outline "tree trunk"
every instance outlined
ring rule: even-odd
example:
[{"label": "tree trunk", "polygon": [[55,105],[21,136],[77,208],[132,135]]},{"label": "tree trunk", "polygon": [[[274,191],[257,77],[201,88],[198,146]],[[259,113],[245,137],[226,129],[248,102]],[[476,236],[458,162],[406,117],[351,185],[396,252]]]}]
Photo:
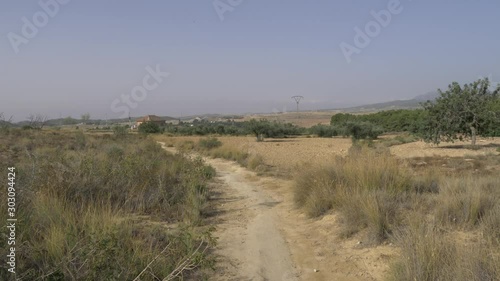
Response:
[{"label": "tree trunk", "polygon": [[470,127],[471,131],[472,146],[475,146],[476,144],[476,128],[473,126]]}]

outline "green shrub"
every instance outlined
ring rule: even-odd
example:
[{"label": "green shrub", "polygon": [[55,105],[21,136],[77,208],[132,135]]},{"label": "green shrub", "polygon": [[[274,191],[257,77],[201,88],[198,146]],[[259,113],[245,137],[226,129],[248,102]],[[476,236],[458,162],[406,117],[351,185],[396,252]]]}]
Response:
[{"label": "green shrub", "polygon": [[309,128],[309,132],[319,137],[332,137],[341,135],[345,135],[343,128],[337,126],[329,125],[324,125],[318,124]]},{"label": "green shrub", "polygon": [[215,148],[222,146],[222,142],[217,139],[218,138],[212,137],[210,138],[200,139],[198,143],[198,145],[200,148],[209,150]]},{"label": "green shrub", "polygon": [[127,135],[128,133],[128,126],[124,125],[126,126],[114,126],[113,128],[113,132],[116,137],[123,137]]},{"label": "green shrub", "polygon": [[382,129],[368,122],[347,122],[345,125],[347,131],[352,138],[353,140],[370,139],[375,139],[382,133]]},{"label": "green shrub", "polygon": [[160,133],[161,131],[161,129],[159,125],[153,122],[144,122],[139,125],[138,130],[140,133],[149,134],[153,134]]}]

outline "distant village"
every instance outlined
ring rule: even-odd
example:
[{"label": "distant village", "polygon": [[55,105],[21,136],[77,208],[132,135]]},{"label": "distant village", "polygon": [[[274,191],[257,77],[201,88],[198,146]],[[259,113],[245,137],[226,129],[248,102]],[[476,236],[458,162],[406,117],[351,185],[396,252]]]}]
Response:
[{"label": "distant village", "polygon": [[148,122],[155,123],[159,125],[159,126],[172,125],[189,124],[193,125],[199,123],[210,123],[229,122],[233,122],[237,119],[241,119],[244,117],[240,116],[214,117],[195,117],[188,119],[181,120],[181,119],[169,117],[160,117],[156,115],[146,115],[135,120],[135,124],[131,124],[131,129],[136,129],[142,124]]}]

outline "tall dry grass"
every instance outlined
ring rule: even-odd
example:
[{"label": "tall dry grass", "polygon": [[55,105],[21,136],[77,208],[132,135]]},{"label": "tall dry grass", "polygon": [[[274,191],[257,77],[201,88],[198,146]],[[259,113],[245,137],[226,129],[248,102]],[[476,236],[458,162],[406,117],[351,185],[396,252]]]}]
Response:
[{"label": "tall dry grass", "polygon": [[476,280],[500,280],[500,253],[498,241],[494,241],[473,233],[466,233],[445,227],[438,221],[426,219],[419,213],[408,216],[407,222],[394,236],[395,243],[401,248],[401,256],[391,266],[388,279],[396,281],[417,280],[429,281],[434,280],[457,280],[461,281]]},{"label": "tall dry grass", "polygon": [[399,220],[400,209],[404,208],[409,196],[408,192],[415,188],[407,170],[401,168],[402,163],[385,152],[380,152],[364,147],[359,149],[352,150],[346,158],[337,157],[328,164],[320,166],[315,165],[304,167],[296,174],[294,192],[294,199],[297,207],[304,207],[305,212],[312,217],[319,216],[331,209],[337,210],[341,213],[344,223],[344,235],[349,236],[367,227],[370,238],[377,241],[387,238]]},{"label": "tall dry grass", "polygon": [[[193,230],[192,226],[200,223],[208,192],[207,182],[215,172],[200,160],[190,160],[178,155],[169,154],[153,141],[140,136],[113,137],[109,135],[91,136],[79,132],[73,133],[20,131],[8,135],[0,140],[2,155],[2,166],[15,166],[17,173],[17,216],[19,223],[17,235],[17,279],[26,280],[131,280],[140,275],[140,280],[155,280],[169,276],[185,258],[195,253],[191,260],[201,265],[211,265],[203,251],[196,251],[201,242],[205,246],[213,242],[209,232],[201,233]],[[6,239],[0,239],[0,254],[5,257],[7,248]],[[5,192],[0,194],[0,209],[6,210]],[[8,280],[7,271],[3,268],[0,274],[0,280]],[[0,220],[6,221],[6,213],[1,211]],[[6,235],[6,229],[1,228],[2,236]],[[180,226],[172,229],[170,222]]]},{"label": "tall dry grass", "polygon": [[302,208],[311,217],[319,216],[331,210],[339,213],[342,218],[343,231],[342,235],[347,237],[362,230],[369,240],[376,243],[389,239],[399,247],[401,255],[393,263],[387,277],[392,280],[500,280],[500,176],[486,173],[472,173],[441,174],[434,169],[427,171],[412,171],[411,166],[380,149],[357,144],[349,153],[347,157],[333,159],[329,164],[302,166],[295,177],[294,197],[296,205]]}]

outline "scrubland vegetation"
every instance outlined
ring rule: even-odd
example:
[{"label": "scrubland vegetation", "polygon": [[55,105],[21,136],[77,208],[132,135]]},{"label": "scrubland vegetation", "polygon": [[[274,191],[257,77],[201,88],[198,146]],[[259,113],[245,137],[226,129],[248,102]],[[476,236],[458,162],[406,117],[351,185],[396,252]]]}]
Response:
[{"label": "scrubland vegetation", "polygon": [[205,156],[224,159],[236,162],[242,166],[256,172],[260,175],[269,174],[270,170],[270,167],[264,163],[262,156],[249,153],[240,148],[229,145],[222,142],[215,137],[207,137],[199,139],[197,142],[190,140],[185,140],[174,142],[168,138],[159,137],[159,141],[170,141],[166,146],[174,146],[184,153],[188,153],[192,151],[195,151]]},{"label": "scrubland vegetation", "polygon": [[[214,170],[199,159],[192,160],[165,152],[156,142],[140,135],[125,135],[118,129],[114,135],[90,136],[81,132],[25,131],[14,129],[4,129],[0,138],[1,162],[4,167],[11,166],[16,167],[17,233],[17,279],[22,280],[170,280],[191,277],[198,280],[203,278],[201,271],[192,269],[211,267],[213,262],[207,255],[207,250],[214,242],[208,227],[203,225],[203,213],[206,206],[209,189],[208,181],[214,174]],[[5,222],[7,206],[6,193],[2,192],[0,196],[0,219]],[[0,239],[0,254],[5,257],[8,249],[7,239]],[[7,270],[2,270],[0,280],[9,279]],[[3,237],[8,233],[5,227],[0,230]]]},{"label": "scrubland vegetation", "polygon": [[[330,125],[317,125],[307,129],[290,124],[260,120],[241,122],[202,122],[161,127],[153,123],[145,123],[138,127],[139,134],[130,134],[125,126],[114,126],[110,134],[91,136],[80,131],[66,132],[30,127],[22,129],[11,127],[9,122],[1,123],[0,160],[6,166],[16,166],[18,237],[17,268],[20,280],[167,280],[187,278],[198,280],[204,277],[201,269],[213,267],[213,258],[206,252],[214,243],[210,227],[203,224],[203,213],[207,205],[209,182],[216,172],[199,158],[185,157],[194,151],[203,156],[231,160],[262,175],[270,175],[272,169],[261,155],[244,148],[223,143],[214,136],[229,135],[254,135],[257,142],[270,138],[293,138],[298,136],[347,137],[352,138],[352,147],[339,150],[340,155],[327,163],[296,164],[293,193],[295,205],[313,219],[333,211],[339,215],[342,229],[339,237],[363,239],[363,247],[392,243],[398,247],[400,255],[392,262],[387,278],[393,280],[500,280],[500,178],[495,167],[500,166],[499,156],[490,151],[488,155],[464,157],[422,157],[404,160],[390,154],[389,147],[416,141],[420,139],[435,143],[472,138],[470,149],[478,149],[475,136],[498,136],[500,125],[499,88],[490,92],[487,79],[462,86],[454,83],[434,102],[427,102],[421,110],[394,110],[362,115],[338,114],[332,116]],[[166,152],[147,134],[157,134],[154,138],[177,148],[181,153],[174,155]],[[171,136],[180,135],[208,136],[196,140],[172,140]],[[256,144],[275,150],[283,140],[275,140]],[[0,254],[6,257],[8,247],[6,238],[0,241]],[[6,193],[0,193],[0,209],[7,210]],[[299,142],[288,139],[290,154]],[[314,160],[326,151],[309,151]],[[0,219],[6,222],[7,214],[0,211]],[[379,136],[398,131],[395,137]],[[8,230],[4,227],[0,232],[5,237]],[[339,149],[330,144],[323,149]],[[0,279],[8,280],[3,270]]]},{"label": "scrubland vegetation", "polygon": [[394,280],[500,280],[500,179],[497,174],[484,171],[479,174],[462,170],[458,173],[447,175],[437,173],[432,169],[415,171],[408,162],[394,158],[384,149],[358,144],[352,147],[347,157],[334,159],[328,165],[301,167],[296,176],[294,193],[295,203],[311,217],[318,217],[332,210],[340,214],[344,237],[361,236],[367,245],[376,245],[380,243],[391,242],[401,248],[401,256],[392,264],[388,279]]}]

